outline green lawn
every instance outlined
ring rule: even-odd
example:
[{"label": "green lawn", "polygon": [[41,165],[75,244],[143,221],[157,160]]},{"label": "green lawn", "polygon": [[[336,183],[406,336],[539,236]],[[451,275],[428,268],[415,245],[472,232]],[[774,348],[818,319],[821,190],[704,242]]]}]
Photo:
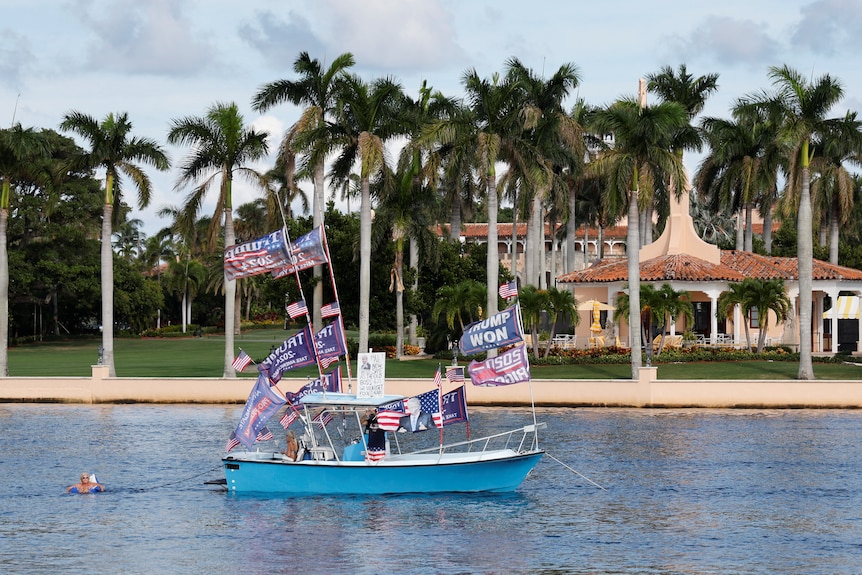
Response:
[{"label": "green lawn", "polygon": [[[201,338],[130,339],[115,339],[115,366],[119,377],[219,377],[222,373],[224,345],[224,337],[208,336]],[[99,339],[33,344],[9,348],[9,376],[89,376],[92,365],[98,362]],[[707,379],[711,380],[766,379],[794,379],[799,366],[794,362],[746,361],[658,364],[658,379]],[[589,365],[532,367],[533,378],[586,379],[629,379],[630,365]],[[269,355],[271,347],[280,345],[285,335],[282,330],[262,330],[249,332],[236,339],[236,343],[257,361]],[[438,361],[431,359],[387,362],[387,375],[393,377],[433,377]],[[862,380],[862,365],[814,363],[814,369],[817,379]],[[316,377],[316,369],[312,367],[293,371],[289,375],[295,377]],[[257,371],[249,367],[243,377],[254,377]]]}]

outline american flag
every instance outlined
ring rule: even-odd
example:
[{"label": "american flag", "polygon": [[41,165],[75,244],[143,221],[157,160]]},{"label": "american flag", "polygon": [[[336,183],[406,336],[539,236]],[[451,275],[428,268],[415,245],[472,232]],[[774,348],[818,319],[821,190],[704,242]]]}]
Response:
[{"label": "american flag", "polygon": [[387,410],[385,411],[378,411],[377,416],[377,421],[380,428],[385,431],[397,431],[400,425],[400,419],[407,414],[401,411],[391,411]]},{"label": "american flag", "polygon": [[374,462],[382,460],[385,456],[385,447],[372,447],[368,446],[366,451],[366,455],[365,457],[366,461]]},{"label": "american flag", "polygon": [[499,287],[499,294],[503,299],[507,299],[518,296],[517,281],[513,281],[509,283],[503,284]]},{"label": "american flag", "polygon": [[337,356],[333,356],[331,357],[321,358],[320,363],[323,369],[328,369],[330,365],[338,361],[339,357]]},{"label": "american flag", "polygon": [[252,362],[252,358],[242,350],[240,352],[237,356],[232,363],[232,367],[236,370],[241,372]]},{"label": "american flag", "polygon": [[271,440],[275,437],[270,430],[266,427],[264,427],[259,431],[255,441],[267,441]]},{"label": "american flag", "polygon": [[[422,394],[416,397],[420,400],[420,409],[422,412],[431,413],[435,426],[439,428],[443,428],[442,414],[440,410],[440,391],[439,388]],[[442,379],[440,375],[440,370],[438,369],[435,380],[438,384],[442,383]]]},{"label": "american flag", "polygon": [[291,424],[298,418],[298,412],[293,408],[287,409],[279,420],[284,429],[288,429]]},{"label": "american flag", "polygon": [[286,309],[292,320],[300,316],[308,314],[308,309],[305,300],[301,300],[299,301],[288,305]]},{"label": "american flag", "polygon": [[232,432],[230,437],[226,444],[226,452],[229,452],[241,444],[240,440],[236,436],[235,432]]},{"label": "american flag", "polygon": [[321,308],[321,318],[327,318],[332,317],[340,314],[340,307],[338,302],[333,302],[326,305]]},{"label": "american flag", "polygon": [[446,366],[446,376],[447,380],[451,383],[461,383],[465,381],[464,368],[463,366]]},{"label": "american flag", "polygon": [[323,410],[317,414],[311,421],[318,423],[321,427],[325,427],[329,423],[332,421],[333,417],[332,413],[327,410]]}]

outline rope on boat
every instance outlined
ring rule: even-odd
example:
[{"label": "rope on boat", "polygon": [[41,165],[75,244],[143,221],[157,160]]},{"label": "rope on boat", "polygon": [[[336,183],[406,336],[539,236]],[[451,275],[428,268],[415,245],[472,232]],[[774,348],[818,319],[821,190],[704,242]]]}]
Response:
[{"label": "rope on boat", "polygon": [[194,479],[203,475],[211,473],[222,468],[223,466],[219,465],[213,468],[186,478],[181,479],[171,482],[162,484],[158,487],[167,487],[176,485]]},{"label": "rope on boat", "polygon": [[579,476],[591,484],[601,489],[606,491],[606,488],[605,488],[571,467],[555,457],[546,451],[544,454],[555,461],[565,468]]}]

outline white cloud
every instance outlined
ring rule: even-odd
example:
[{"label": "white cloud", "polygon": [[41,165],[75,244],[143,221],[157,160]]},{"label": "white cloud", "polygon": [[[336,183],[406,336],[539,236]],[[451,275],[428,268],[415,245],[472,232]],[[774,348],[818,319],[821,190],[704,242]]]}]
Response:
[{"label": "white cloud", "polygon": [[87,56],[87,66],[91,69],[138,74],[179,75],[191,75],[199,73],[210,65],[215,55],[214,48],[210,43],[195,36],[192,18],[183,13],[184,3],[170,0],[114,0],[107,5],[101,4],[94,6],[87,1],[88,10],[82,12],[82,21],[90,33],[90,44]]},{"label": "white cloud", "polygon": [[437,0],[365,0],[361,2],[350,0],[318,0],[315,7],[319,17],[325,16],[328,21],[327,44],[335,48],[336,53],[350,52],[354,54],[359,68],[380,68],[393,71],[405,69],[436,69],[448,66],[453,59],[464,58],[457,43],[454,23],[451,14],[443,8]]},{"label": "white cloud", "polygon": [[857,0],[818,0],[801,8],[801,18],[792,36],[792,44],[806,46],[812,53],[822,55],[838,55],[846,52],[848,56],[862,46],[862,38],[858,35],[862,25],[862,4]]},{"label": "white cloud", "polygon": [[780,52],[780,43],[771,38],[767,33],[768,27],[765,23],[722,16],[709,16],[687,36],[672,46],[672,50],[679,55],[707,57],[725,65],[743,65],[753,68],[760,68],[774,63],[777,56]]}]

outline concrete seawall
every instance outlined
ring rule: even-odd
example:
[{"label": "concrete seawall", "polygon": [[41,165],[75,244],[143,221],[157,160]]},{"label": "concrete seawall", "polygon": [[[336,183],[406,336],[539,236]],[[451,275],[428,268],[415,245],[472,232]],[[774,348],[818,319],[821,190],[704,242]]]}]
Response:
[{"label": "concrete seawall", "polygon": [[[534,380],[532,385],[522,384],[498,387],[478,387],[466,384],[467,401],[471,405],[530,405],[532,399],[539,406],[664,407],[737,408],[862,408],[862,381],[732,380],[657,380],[657,367],[641,368],[639,380]],[[110,378],[107,366],[93,366],[92,377],[0,378],[0,402],[75,403],[244,403],[253,384],[254,379],[192,378]],[[417,379],[387,379],[386,393],[410,396],[427,391],[434,386],[429,378]],[[296,391],[308,380],[284,378],[277,387],[285,391]]]}]

